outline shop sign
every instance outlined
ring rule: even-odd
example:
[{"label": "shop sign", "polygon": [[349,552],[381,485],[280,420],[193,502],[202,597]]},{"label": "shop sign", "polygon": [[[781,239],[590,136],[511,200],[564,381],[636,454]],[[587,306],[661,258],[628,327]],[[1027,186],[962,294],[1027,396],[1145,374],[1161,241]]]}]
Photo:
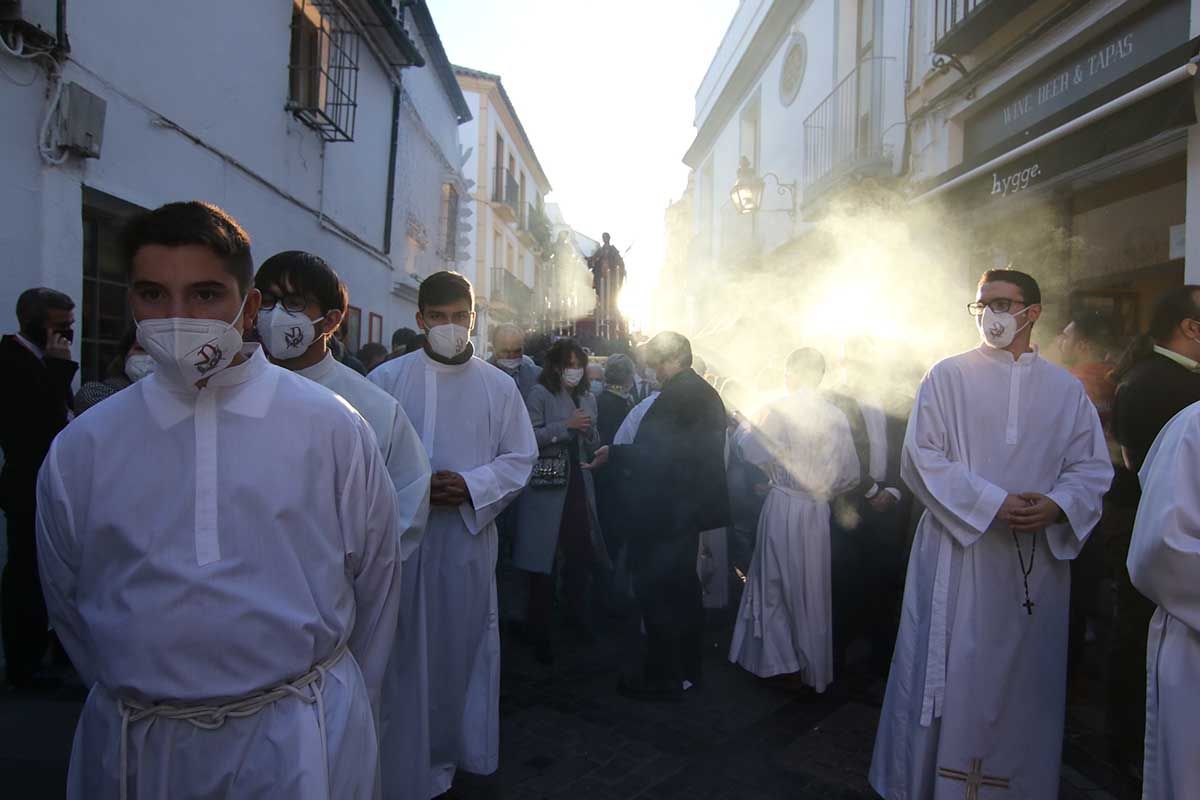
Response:
[{"label": "shop sign", "polygon": [[964,146],[966,158],[977,155],[1064,110],[1188,41],[1190,9],[1186,0],[1168,0],[1094,41],[1066,59],[1005,95],[1002,100],[966,122]]}]

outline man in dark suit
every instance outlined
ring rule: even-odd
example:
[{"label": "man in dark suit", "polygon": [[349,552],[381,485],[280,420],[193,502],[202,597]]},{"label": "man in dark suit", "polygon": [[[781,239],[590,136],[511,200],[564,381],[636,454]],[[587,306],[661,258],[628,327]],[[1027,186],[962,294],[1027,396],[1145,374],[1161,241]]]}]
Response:
[{"label": "man in dark suit", "polygon": [[66,294],[47,288],[33,288],[20,294],[16,310],[20,333],[0,338],[0,372],[5,375],[7,391],[0,393],[0,446],[4,454],[4,465],[0,473],[0,507],[5,513],[8,555],[0,586],[4,654],[8,683],[22,689],[32,688],[48,643],[46,608],[39,580],[35,539],[35,488],[38,471],[54,437],[67,425],[70,413],[71,383],[79,366],[71,360],[70,346],[73,339],[74,303]]},{"label": "man in dark suit", "polygon": [[628,491],[630,566],[646,632],[646,651],[640,674],[624,677],[619,688],[626,696],[648,700],[676,700],[680,696],[684,682],[699,683],[703,648],[703,607],[696,565],[700,532],[729,525],[730,515],[724,460],[726,417],[718,392],[693,371],[690,341],[675,332],[657,334],[646,346],[646,360],[663,386],[661,392],[642,420],[632,444],[612,446],[609,459]]}]

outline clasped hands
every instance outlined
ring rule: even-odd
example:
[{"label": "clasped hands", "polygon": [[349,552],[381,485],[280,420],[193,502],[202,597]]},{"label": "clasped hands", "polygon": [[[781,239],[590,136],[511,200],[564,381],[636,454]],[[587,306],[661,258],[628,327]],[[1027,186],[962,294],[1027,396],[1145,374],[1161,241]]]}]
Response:
[{"label": "clasped hands", "polygon": [[1034,533],[1060,521],[1063,513],[1060,507],[1051,499],[1044,494],[1032,492],[1017,494],[1008,494],[996,515],[997,520],[1007,524],[1014,532],[1027,533]]},{"label": "clasped hands", "polygon": [[460,474],[449,471],[437,471],[431,476],[430,487],[430,504],[436,506],[447,506],[456,507],[471,500],[470,491],[465,480]]}]

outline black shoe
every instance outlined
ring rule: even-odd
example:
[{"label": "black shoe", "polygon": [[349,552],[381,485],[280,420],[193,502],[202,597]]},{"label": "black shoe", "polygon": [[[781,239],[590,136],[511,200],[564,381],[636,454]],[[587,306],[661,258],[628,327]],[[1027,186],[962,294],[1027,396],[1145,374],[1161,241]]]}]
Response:
[{"label": "black shoe", "polygon": [[627,679],[623,677],[618,680],[617,690],[622,696],[632,699],[647,702],[681,702],[683,694],[682,686],[678,683],[650,682],[640,678],[634,679]]}]

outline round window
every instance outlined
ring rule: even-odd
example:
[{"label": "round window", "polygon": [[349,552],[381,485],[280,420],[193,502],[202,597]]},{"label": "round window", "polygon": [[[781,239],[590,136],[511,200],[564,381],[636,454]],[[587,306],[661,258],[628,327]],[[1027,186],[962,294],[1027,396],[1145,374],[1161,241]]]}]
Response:
[{"label": "round window", "polygon": [[807,43],[802,34],[797,34],[787,51],[781,70],[779,87],[781,103],[785,106],[790,106],[796,98],[803,81],[806,69],[807,59]]}]

